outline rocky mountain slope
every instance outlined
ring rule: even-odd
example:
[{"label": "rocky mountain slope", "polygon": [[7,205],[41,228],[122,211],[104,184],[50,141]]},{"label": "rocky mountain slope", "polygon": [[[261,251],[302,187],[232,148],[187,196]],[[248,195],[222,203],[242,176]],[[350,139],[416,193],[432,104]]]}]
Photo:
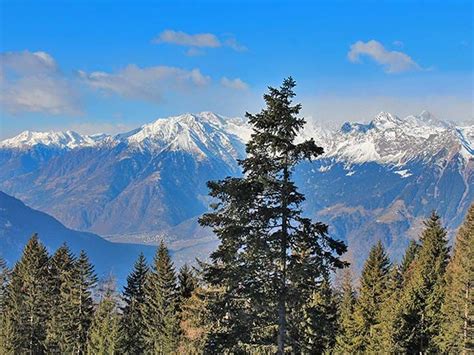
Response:
[{"label": "rocky mountain slope", "polygon": [[[83,136],[73,132],[26,132],[0,143],[0,189],[21,199],[33,207],[48,212],[69,227],[102,234],[115,241],[154,243],[165,235],[174,247],[208,245],[214,241],[209,232],[198,228],[195,220],[208,207],[206,181],[240,173],[236,160],[245,156],[245,143],[252,132],[244,120],[227,118],[208,112],[160,119],[124,134]],[[380,237],[395,257],[399,256],[410,238],[417,238],[422,219],[434,208],[443,216],[446,225],[452,230],[458,226],[468,206],[474,199],[474,125],[463,127],[440,121],[426,111],[419,115],[400,118],[388,113],[381,113],[368,123],[347,123],[337,130],[327,130],[309,123],[303,135],[312,138],[325,148],[325,155],[315,162],[301,165],[295,175],[301,189],[307,196],[305,210],[307,214],[329,223],[333,235],[348,241],[351,249],[350,259],[357,264],[364,258],[370,245]]]}]

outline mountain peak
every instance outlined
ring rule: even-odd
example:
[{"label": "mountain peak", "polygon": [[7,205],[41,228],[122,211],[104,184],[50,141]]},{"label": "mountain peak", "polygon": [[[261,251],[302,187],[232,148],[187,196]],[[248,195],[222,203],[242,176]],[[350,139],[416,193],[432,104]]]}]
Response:
[{"label": "mountain peak", "polygon": [[26,148],[38,145],[46,146],[52,148],[65,149],[69,148],[70,149],[82,146],[90,146],[95,145],[99,141],[98,137],[92,137],[80,134],[74,131],[68,130],[64,132],[58,132],[54,131],[44,132],[29,131],[27,130],[12,138],[0,142],[0,147],[21,148]]},{"label": "mountain peak", "polygon": [[371,122],[372,125],[377,127],[380,128],[390,128],[395,127],[401,124],[402,121],[398,116],[394,115],[390,114],[392,113],[382,111],[378,114],[375,117]]}]

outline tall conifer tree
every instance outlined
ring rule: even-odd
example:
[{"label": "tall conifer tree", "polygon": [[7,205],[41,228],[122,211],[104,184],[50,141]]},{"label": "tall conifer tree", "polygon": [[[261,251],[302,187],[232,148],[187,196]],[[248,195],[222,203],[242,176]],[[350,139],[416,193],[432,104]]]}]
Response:
[{"label": "tall conifer tree", "polygon": [[256,115],[246,113],[254,131],[247,145],[247,158],[240,162],[244,172],[244,178],[231,178],[209,183],[210,195],[218,200],[212,213],[205,214],[200,220],[202,225],[212,227],[221,241],[220,246],[211,256],[212,262],[205,270],[205,278],[213,287],[220,288],[222,292],[210,307],[217,326],[211,331],[208,345],[217,351],[275,351],[280,354],[297,349],[302,345],[295,342],[294,334],[304,330],[305,324],[297,314],[310,300],[330,268],[343,266],[337,255],[345,252],[345,245],[327,236],[327,226],[321,223],[313,223],[310,219],[302,217],[301,207],[304,197],[297,189],[292,179],[293,171],[299,162],[319,156],[323,151],[312,139],[297,144],[296,140],[305,123],[303,118],[298,117],[301,105],[293,105],[295,81],[288,77],[279,88],[269,88],[269,93],[264,95],[266,108]]},{"label": "tall conifer tree", "polygon": [[418,253],[420,248],[420,246],[415,240],[411,240],[406,250],[400,265],[400,272],[404,279],[406,279],[408,274],[410,270],[410,268]]},{"label": "tall conifer tree", "polygon": [[10,280],[10,270],[7,265],[6,261],[0,256],[0,349],[7,349],[8,338],[10,331],[9,326],[9,322],[7,319],[7,287]]},{"label": "tall conifer tree", "polygon": [[190,298],[193,292],[197,285],[197,280],[192,269],[188,264],[184,264],[180,269],[178,276],[178,286],[179,302],[182,303],[186,302],[186,300]]},{"label": "tall conifer tree", "polygon": [[454,253],[446,272],[446,289],[444,301],[441,310],[441,324],[436,342],[442,351],[448,353],[474,353],[474,233],[474,203],[470,208],[463,224],[458,231],[455,243]]},{"label": "tall conifer tree", "polygon": [[94,312],[94,305],[92,295],[93,290],[97,283],[97,278],[85,252],[81,251],[80,255],[69,272],[64,273],[64,280],[61,286],[60,328],[62,341],[60,345],[62,353],[71,353],[84,354],[87,350],[87,345],[88,333]]},{"label": "tall conifer tree", "polygon": [[74,266],[75,259],[69,248],[65,245],[63,245],[54,253],[50,260],[49,274],[50,276],[50,291],[51,295],[50,302],[49,317],[47,325],[47,330],[46,345],[48,353],[60,353],[62,344],[64,343],[64,334],[62,326],[63,309],[65,308],[64,300],[61,293],[63,289],[63,285],[67,278],[67,274],[71,272]]},{"label": "tall conifer tree", "polygon": [[361,276],[359,294],[354,313],[354,318],[356,327],[357,337],[355,341],[357,351],[366,351],[374,334],[374,327],[380,322],[380,309],[385,296],[390,268],[390,261],[380,240],[372,248],[364,265]]},{"label": "tall conifer tree", "polygon": [[355,332],[354,309],[356,301],[355,292],[352,285],[352,281],[350,272],[347,268],[342,275],[341,293],[338,308],[338,324],[334,350],[338,353],[355,353],[355,338],[356,334]]},{"label": "tall conifer tree", "polygon": [[123,352],[120,348],[121,340],[120,321],[120,317],[118,312],[117,297],[114,290],[107,286],[104,290],[102,298],[95,311],[94,315],[88,334],[88,341],[87,348],[89,354],[96,354],[107,355],[120,354]]},{"label": "tall conifer tree", "polygon": [[145,325],[143,313],[143,309],[145,301],[145,283],[149,269],[144,255],[141,253],[135,263],[133,271],[127,278],[127,284],[124,289],[123,298],[125,304],[122,310],[123,313],[121,322],[122,340],[121,350],[127,354],[139,354],[144,352],[145,348]]},{"label": "tall conifer tree", "polygon": [[323,353],[331,351],[335,344],[335,338],[337,331],[337,304],[334,292],[328,279],[324,279],[317,291],[315,291],[309,302],[302,311],[306,319],[307,325],[304,333],[300,334],[303,338],[300,342],[302,345],[298,352],[305,353],[319,352]]},{"label": "tall conifer tree", "polygon": [[18,261],[13,270],[10,282],[7,289],[6,306],[6,324],[9,333],[6,337],[8,343],[6,345],[7,349],[14,353],[42,354],[45,350],[46,326],[49,313],[49,300],[50,296],[49,287],[49,275],[48,271],[49,263],[49,258],[46,249],[35,234],[28,242],[24,249],[21,259]]},{"label": "tall conifer tree", "polygon": [[398,327],[397,341],[400,345],[403,351],[421,353],[438,351],[433,337],[439,332],[440,310],[444,295],[444,277],[449,254],[446,237],[446,231],[443,227],[439,216],[434,211],[429,219],[424,222],[425,228],[420,239],[421,246],[412,268],[410,276],[404,285],[400,300],[400,313],[401,320]]},{"label": "tall conifer tree", "polygon": [[155,256],[153,267],[146,282],[144,311],[146,347],[149,352],[156,354],[167,354],[172,353],[177,350],[179,339],[179,318],[177,312],[178,299],[177,288],[177,282],[174,268],[168,250],[162,240]]}]

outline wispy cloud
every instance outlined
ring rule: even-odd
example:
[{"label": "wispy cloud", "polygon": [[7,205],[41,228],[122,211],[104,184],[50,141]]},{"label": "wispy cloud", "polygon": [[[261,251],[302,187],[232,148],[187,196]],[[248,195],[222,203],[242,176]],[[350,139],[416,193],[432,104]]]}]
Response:
[{"label": "wispy cloud", "polygon": [[221,80],[221,84],[226,87],[229,88],[237,90],[244,90],[248,89],[248,84],[241,80],[240,78],[230,79],[226,77],[223,77]]},{"label": "wispy cloud", "polygon": [[52,56],[45,52],[34,52],[24,51],[22,52],[8,52],[0,54],[0,102],[4,109],[13,114],[28,112],[36,112],[57,115],[64,114],[75,115],[80,113],[78,94],[71,83],[60,71],[56,62]]},{"label": "wispy cloud", "polygon": [[209,76],[203,75],[199,69],[186,70],[181,68],[166,66],[141,67],[134,65],[129,65],[116,73],[98,72],[87,73],[82,71],[79,72],[80,76],[85,83],[91,87],[105,92],[117,94],[127,98],[138,99],[156,103],[161,102],[165,92],[201,87],[207,85],[211,80]]},{"label": "wispy cloud", "polygon": [[189,34],[183,31],[165,30],[153,39],[151,43],[158,44],[171,44],[190,48],[187,53],[189,55],[196,55],[196,53],[202,54],[203,52],[198,50],[198,48],[209,48],[228,47],[236,51],[245,51],[246,47],[242,45],[231,35],[227,35],[220,39],[217,35],[210,33],[205,33]]},{"label": "wispy cloud", "polygon": [[404,53],[399,51],[388,51],[379,41],[371,40],[367,42],[359,41],[351,45],[350,50],[348,53],[348,57],[351,62],[356,63],[360,62],[360,57],[366,56],[374,60],[378,64],[383,66],[386,73],[398,73],[410,71],[415,71],[423,69],[411,57]]},{"label": "wispy cloud", "polygon": [[156,44],[166,43],[178,45],[182,46],[195,47],[203,47],[214,48],[219,47],[222,45],[219,39],[214,34],[208,33],[190,34],[180,31],[169,30],[165,30],[158,35],[152,42]]}]

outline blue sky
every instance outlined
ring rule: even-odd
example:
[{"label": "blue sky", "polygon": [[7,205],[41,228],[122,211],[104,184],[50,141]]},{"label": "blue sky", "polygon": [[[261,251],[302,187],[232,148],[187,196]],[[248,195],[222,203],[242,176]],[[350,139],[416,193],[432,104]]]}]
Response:
[{"label": "blue sky", "polygon": [[1,139],[26,130],[54,130],[73,129],[84,133],[124,131],[160,117],[188,112],[212,111],[230,116],[241,116],[247,111],[258,111],[262,105],[261,96],[267,85],[278,85],[284,77],[291,75],[296,79],[298,100],[302,102],[305,115],[325,125],[336,125],[347,120],[365,121],[378,112],[384,110],[403,116],[427,109],[442,119],[464,122],[473,120],[473,6],[471,1],[259,1],[6,1],[0,1],[1,98]]}]

